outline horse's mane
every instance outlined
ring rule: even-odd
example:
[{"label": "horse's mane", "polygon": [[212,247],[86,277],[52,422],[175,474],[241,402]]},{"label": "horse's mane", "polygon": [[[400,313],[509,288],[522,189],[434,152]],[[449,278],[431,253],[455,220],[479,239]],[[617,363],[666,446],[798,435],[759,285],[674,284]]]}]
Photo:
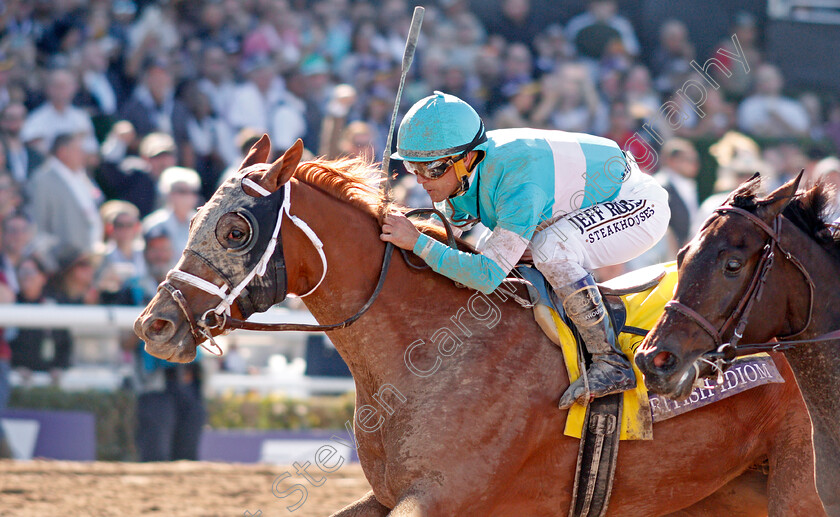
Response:
[{"label": "horse's mane", "polygon": [[[797,227],[840,260],[840,235],[830,223],[826,221],[827,211],[831,206],[834,195],[833,188],[822,182],[818,182],[808,190],[799,192],[791,201],[783,211],[783,215]],[[732,198],[732,205],[753,212],[759,207],[769,203],[769,199],[758,199],[757,194],[760,183],[755,181]]]},{"label": "horse's mane", "polygon": [[[293,175],[296,179],[334,198],[351,205],[376,219],[380,225],[385,216],[393,210],[405,213],[407,209],[387,197],[381,186],[383,179],[379,168],[359,158],[344,158],[336,160],[317,159],[300,163]],[[446,233],[442,227],[430,221],[420,221],[412,220],[420,231],[442,242],[446,242]],[[460,250],[472,252],[476,251],[469,244],[460,239],[456,239]]]}]

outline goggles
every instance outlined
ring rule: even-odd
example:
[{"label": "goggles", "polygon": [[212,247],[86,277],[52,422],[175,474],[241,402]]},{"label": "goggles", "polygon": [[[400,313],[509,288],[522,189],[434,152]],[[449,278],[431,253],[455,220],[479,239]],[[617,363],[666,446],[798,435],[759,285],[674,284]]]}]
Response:
[{"label": "goggles", "polygon": [[456,162],[450,157],[430,162],[418,162],[404,161],[404,165],[407,171],[412,174],[418,175],[431,180],[437,179],[444,175],[449,167]]}]

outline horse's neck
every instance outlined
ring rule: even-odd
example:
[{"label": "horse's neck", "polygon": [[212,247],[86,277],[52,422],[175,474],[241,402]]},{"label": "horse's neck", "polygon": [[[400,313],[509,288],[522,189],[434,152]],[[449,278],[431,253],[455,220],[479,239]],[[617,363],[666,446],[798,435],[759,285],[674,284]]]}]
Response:
[{"label": "horse's neck", "polygon": [[[787,251],[791,253],[791,260],[780,256],[776,260],[785,262],[788,270],[787,276],[789,284],[786,288],[792,293],[792,298],[788,305],[800,310],[801,323],[791,322],[791,333],[801,330],[807,318],[808,307],[810,304],[811,316],[810,326],[798,338],[811,338],[830,331],[840,329],[840,262],[811,238],[803,233],[790,222],[786,221],[784,245]],[[814,285],[813,300],[810,300],[806,280],[801,272],[794,266],[793,260],[798,260],[804,267]],[[804,286],[799,289],[790,289],[791,285]],[[789,317],[797,316],[789,313]]]},{"label": "horse's neck", "polygon": [[[835,423],[840,419],[840,400],[836,395],[836,388],[840,382],[840,340],[826,342],[805,343],[789,350],[785,354],[793,370],[817,431],[824,436],[831,435],[835,452],[840,456],[840,434]],[[811,322],[806,331],[791,339],[805,339],[817,337],[825,333],[840,329],[840,266],[835,258],[807,236],[794,229],[795,236],[788,250],[799,259],[809,273],[814,285],[814,292]],[[795,283],[807,283],[791,263],[789,277]],[[807,307],[809,301],[807,295],[795,297],[791,304],[798,308]],[[802,327],[796,327],[794,332]]]},{"label": "horse's neck", "polygon": [[[400,255],[395,252],[384,287],[370,310],[350,327],[328,334],[350,369],[361,391],[376,390],[382,383],[392,379],[395,371],[405,372],[404,351],[415,339],[428,337],[427,316],[438,313],[454,315],[458,308],[465,305],[470,293],[466,290],[457,289],[448,281],[439,276],[409,272]],[[380,226],[371,216],[305,184],[296,183],[292,195],[292,212],[308,223],[322,241],[329,271],[320,287],[302,301],[320,324],[338,323],[354,315],[371,296],[380,273],[385,245],[379,238]],[[284,232],[284,248],[287,254],[290,288],[303,277],[300,288],[302,292],[315,284],[320,276],[320,260],[311,243],[297,231],[292,246],[285,245],[287,236]]]}]

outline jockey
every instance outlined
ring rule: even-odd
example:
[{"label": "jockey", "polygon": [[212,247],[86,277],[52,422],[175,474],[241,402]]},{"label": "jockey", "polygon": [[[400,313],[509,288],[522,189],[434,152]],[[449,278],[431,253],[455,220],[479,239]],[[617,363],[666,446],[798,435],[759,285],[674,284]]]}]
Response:
[{"label": "jockey", "polygon": [[[594,360],[588,371],[589,397],[598,397],[636,387],[636,379],[630,362],[617,346],[615,334],[593,277],[587,270],[623,263],[644,253],[665,235],[670,216],[667,192],[651,177],[641,172],[633,159],[609,139],[580,133],[522,128],[485,132],[484,124],[473,108],[455,96],[437,92],[413,105],[400,124],[394,159],[403,160],[406,170],[415,175],[440,210],[455,223],[479,221],[493,231],[479,255],[461,252],[418,232],[414,225],[400,213],[385,216],[381,239],[416,253],[440,274],[488,294],[495,290],[527,250],[536,266],[546,277],[562,301],[567,315],[575,324]],[[582,376],[561,397],[559,407],[565,409],[588,396]]]}]

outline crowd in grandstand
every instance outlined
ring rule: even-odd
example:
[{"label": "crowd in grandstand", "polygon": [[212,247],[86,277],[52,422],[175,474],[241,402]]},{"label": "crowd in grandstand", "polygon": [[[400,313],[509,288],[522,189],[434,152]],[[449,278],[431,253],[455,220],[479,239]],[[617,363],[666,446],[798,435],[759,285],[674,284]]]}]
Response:
[{"label": "crowd in grandstand", "polygon": [[[0,303],[145,304],[184,248],[191,216],[260,135],[268,132],[277,151],[301,138],[313,156],[357,155],[376,161],[383,155],[413,5],[404,0],[63,0],[57,1],[5,0],[0,17]],[[749,69],[709,75],[721,88],[709,88],[700,111],[674,92],[702,74],[690,62],[705,63],[707,56],[697,56],[685,23],[675,19],[662,23],[656,48],[642,48],[631,23],[619,12],[617,0],[590,0],[583,11],[565,20],[535,15],[527,0],[502,0],[492,23],[483,23],[466,0],[429,0],[417,53],[402,99],[404,109],[436,89],[457,95],[475,107],[489,128],[539,127],[607,136],[633,152],[632,140],[659,156],[645,171],[658,176],[671,194],[673,220],[668,238],[629,268],[672,258],[710,211],[709,190],[697,184],[701,164],[711,162],[717,198],[757,169],[770,178],[771,186],[804,168],[810,183],[821,177],[840,184],[840,162],[831,156],[840,145],[840,98],[785,90],[782,72],[764,57],[755,20],[746,12],[734,18],[731,33],[720,34],[720,48],[749,61]],[[7,329],[0,336],[0,357],[23,371],[48,370],[56,377],[70,363],[72,342],[66,331]],[[405,180],[394,189],[406,205],[429,206],[429,199]],[[682,122],[678,128],[654,120],[668,102],[677,103]],[[137,343],[129,339],[126,348],[134,354]]]}]

